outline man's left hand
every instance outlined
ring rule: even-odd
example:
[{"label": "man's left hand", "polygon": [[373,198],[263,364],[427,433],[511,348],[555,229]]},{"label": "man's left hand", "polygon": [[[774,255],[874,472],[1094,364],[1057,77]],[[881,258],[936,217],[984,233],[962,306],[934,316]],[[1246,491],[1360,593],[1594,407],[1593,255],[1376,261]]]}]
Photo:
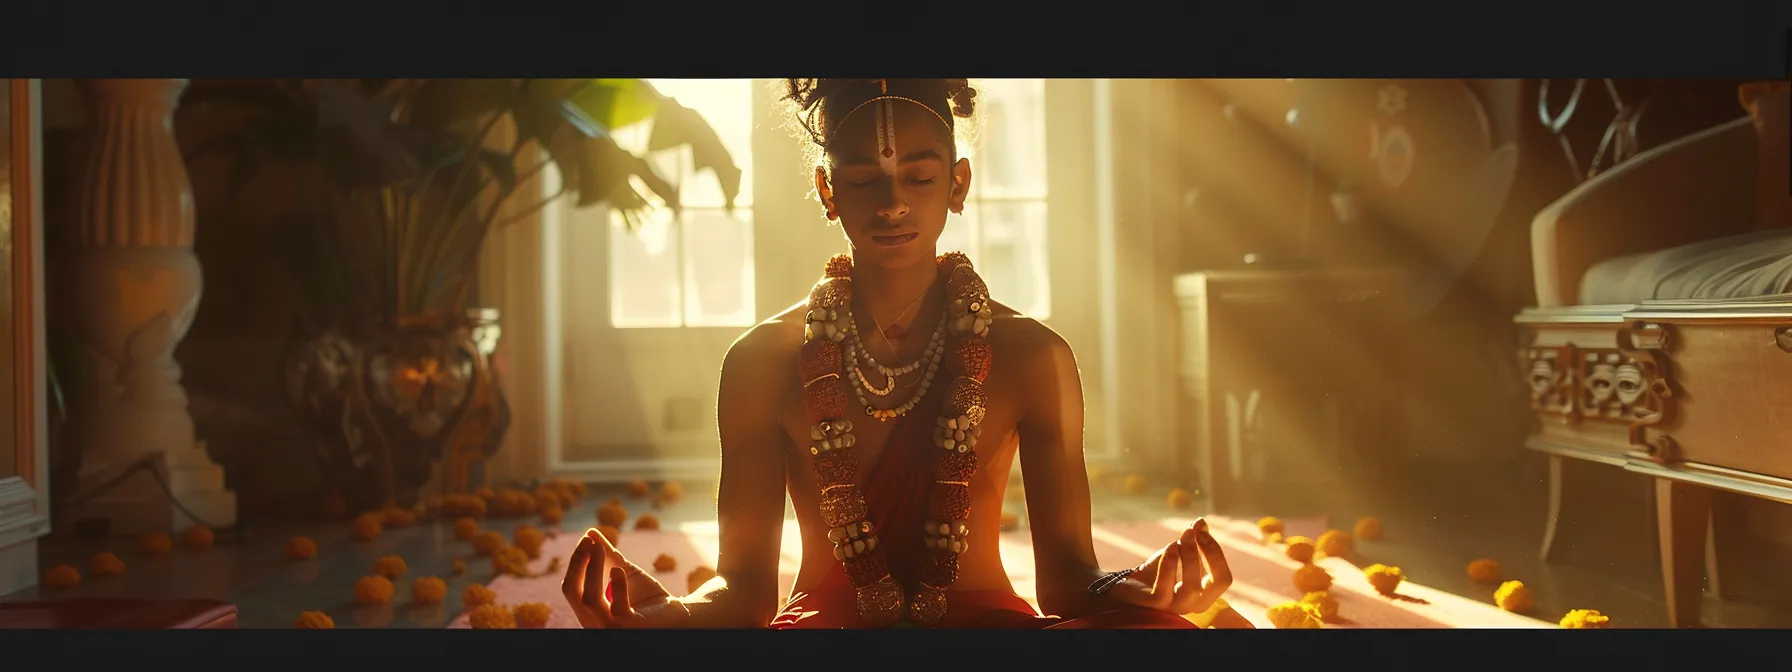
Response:
[{"label": "man's left hand", "polygon": [[1179,537],[1135,568],[1133,573],[1111,588],[1105,597],[1126,604],[1179,614],[1201,613],[1210,608],[1232,584],[1232,574],[1219,543],[1210,531],[1205,519],[1197,519]]}]

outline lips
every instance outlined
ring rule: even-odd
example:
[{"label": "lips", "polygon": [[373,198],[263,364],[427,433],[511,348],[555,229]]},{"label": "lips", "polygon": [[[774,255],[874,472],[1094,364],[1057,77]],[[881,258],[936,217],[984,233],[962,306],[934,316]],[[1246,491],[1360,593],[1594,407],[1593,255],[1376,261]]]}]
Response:
[{"label": "lips", "polygon": [[911,232],[908,233],[892,235],[876,235],[872,236],[872,241],[876,244],[882,246],[891,247],[903,245],[917,238],[919,233]]}]

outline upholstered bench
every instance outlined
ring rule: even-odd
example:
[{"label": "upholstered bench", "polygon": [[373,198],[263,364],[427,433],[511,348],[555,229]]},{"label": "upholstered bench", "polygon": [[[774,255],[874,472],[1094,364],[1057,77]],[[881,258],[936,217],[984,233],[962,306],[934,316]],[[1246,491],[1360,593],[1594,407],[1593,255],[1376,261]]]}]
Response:
[{"label": "upholstered bench", "polygon": [[1702,590],[1708,576],[1717,594],[1718,577],[1734,574],[1708,565],[1708,556],[1728,562],[1737,556],[1723,549],[1738,536],[1723,529],[1737,523],[1738,515],[1713,515],[1713,504],[1735,499],[1721,493],[1792,503],[1792,387],[1784,383],[1792,378],[1792,197],[1788,197],[1787,88],[1779,83],[1744,96],[1755,114],[1658,147],[1591,179],[1538,214],[1533,226],[1533,260],[1539,306],[1518,314],[1521,358],[1537,423],[1526,446],[1550,455],[1550,517],[1541,553],[1546,560],[1560,552],[1555,538],[1563,494],[1563,459],[1575,458],[1652,476],[1663,577],[1671,621],[1678,627],[1698,626]]}]

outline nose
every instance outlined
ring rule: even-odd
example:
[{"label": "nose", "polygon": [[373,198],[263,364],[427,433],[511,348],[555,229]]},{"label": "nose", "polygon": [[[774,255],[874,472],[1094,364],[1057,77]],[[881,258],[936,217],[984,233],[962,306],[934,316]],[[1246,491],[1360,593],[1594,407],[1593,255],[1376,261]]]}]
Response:
[{"label": "nose", "polygon": [[889,197],[889,201],[877,211],[879,216],[887,221],[898,221],[909,213],[909,207],[900,191],[892,186]]}]

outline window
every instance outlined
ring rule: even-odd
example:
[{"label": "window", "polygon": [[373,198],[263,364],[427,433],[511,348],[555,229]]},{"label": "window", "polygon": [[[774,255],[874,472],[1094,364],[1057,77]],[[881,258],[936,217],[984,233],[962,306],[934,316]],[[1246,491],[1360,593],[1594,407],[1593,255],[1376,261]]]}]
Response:
[{"label": "window", "polygon": [[[711,172],[694,172],[689,147],[657,152],[647,157],[659,174],[679,188],[681,211],[676,215],[668,208],[655,209],[638,229],[631,231],[619,214],[612,213],[609,224],[610,308],[612,326],[621,328],[714,327],[751,326],[755,321],[755,277],[751,135],[755,119],[752,101],[753,79],[654,79],[649,80],[661,93],[698,112],[717,133],[743,174],[733,213],[727,212],[719,185]],[[641,154],[652,131],[650,122],[616,132],[619,145]]]},{"label": "window", "polygon": [[989,286],[993,298],[1036,320],[1049,318],[1051,305],[1047,239],[1047,180],[1045,79],[984,79],[971,82],[978,89],[976,127],[971,143],[960,154],[973,159],[973,186],[962,217],[951,218],[939,243],[940,250],[964,250]]}]

